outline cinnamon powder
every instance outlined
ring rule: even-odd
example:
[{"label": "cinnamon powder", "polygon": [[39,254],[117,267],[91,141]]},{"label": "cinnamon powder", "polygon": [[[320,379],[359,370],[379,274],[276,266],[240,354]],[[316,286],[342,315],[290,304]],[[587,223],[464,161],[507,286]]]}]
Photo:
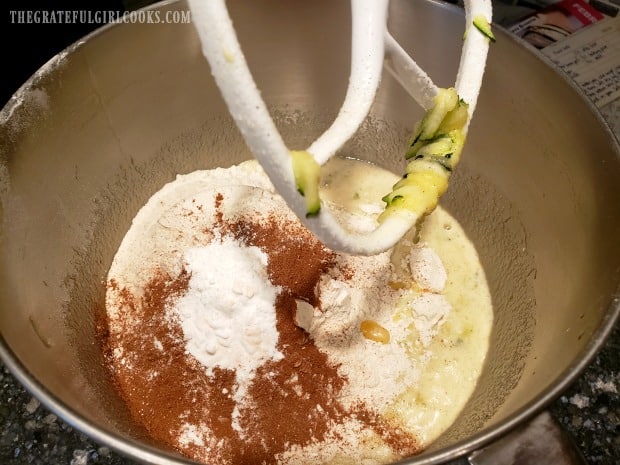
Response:
[{"label": "cinnamon powder", "polygon": [[[418,451],[414,437],[394,428],[364,405],[348,411],[338,402],[339,394],[347,380],[338,374],[338,367],[330,363],[326,354],[318,350],[307,333],[294,324],[296,299],[302,299],[314,306],[321,306],[316,287],[322,275],[336,266],[335,254],[326,248],[307,230],[297,223],[285,222],[273,216],[257,220],[245,218],[227,224],[219,212],[216,216],[221,235],[231,235],[246,245],[260,247],[269,257],[267,272],[272,283],[283,288],[276,301],[278,349],[284,356],[282,360],[266,363],[257,370],[244,402],[237,407],[232,397],[235,381],[235,371],[215,368],[212,376],[207,376],[204,367],[186,352],[180,323],[170,316],[168,309],[187,290],[190,277],[184,270],[177,276],[170,276],[161,271],[156,272],[140,296],[123,289],[119,294],[124,314],[114,323],[123,322],[123,330],[103,341],[105,352],[110,354],[122,347],[122,364],[110,357],[110,364],[120,392],[134,418],[146,427],[153,438],[177,449],[191,458],[214,464],[273,464],[277,454],[287,451],[292,446],[303,446],[322,441],[333,425],[353,417],[377,433],[399,454],[409,455]],[[200,434],[190,440],[179,441],[186,425],[192,425]],[[232,427],[236,406],[239,416],[237,420],[243,431],[252,432],[243,437]],[[216,199],[216,207],[220,206],[223,199],[220,193]],[[107,286],[118,286],[114,281]]]}]

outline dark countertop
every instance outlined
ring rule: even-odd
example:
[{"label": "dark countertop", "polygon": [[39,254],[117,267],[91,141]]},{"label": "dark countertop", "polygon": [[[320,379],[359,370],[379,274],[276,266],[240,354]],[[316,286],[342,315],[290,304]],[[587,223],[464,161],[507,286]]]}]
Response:
[{"label": "dark countertop", "polygon": [[611,465],[620,465],[620,325],[617,324],[613,333],[602,350],[581,376],[549,409],[552,414],[569,433],[590,464]]},{"label": "dark countertop", "polygon": [[[137,463],[117,454],[105,446],[94,442],[48,411],[20,385],[0,362],[0,464],[67,465],[99,464],[104,465],[129,465]],[[620,327],[618,325],[602,350],[576,382],[558,399],[549,408],[552,415],[567,430],[577,446],[591,465],[619,465],[620,460]],[[12,76],[3,72],[2,102],[6,101],[17,87],[49,57],[55,54],[47,51]],[[620,101],[603,110],[615,133],[620,137]],[[58,50],[88,32],[81,28],[77,27],[50,46]],[[23,25],[21,29],[15,27],[11,33],[27,34],[33,29]],[[22,57],[29,51],[20,48]],[[452,465],[467,463],[463,459]],[[27,8],[23,2],[17,8]],[[6,34],[8,28],[1,28]]]}]

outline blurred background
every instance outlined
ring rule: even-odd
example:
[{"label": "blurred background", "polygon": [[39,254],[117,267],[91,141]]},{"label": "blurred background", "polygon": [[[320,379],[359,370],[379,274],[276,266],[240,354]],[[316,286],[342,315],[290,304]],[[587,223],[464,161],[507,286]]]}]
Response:
[{"label": "blurred background", "polygon": [[17,11],[58,11],[62,10],[99,12],[104,11],[115,11],[119,18],[124,11],[140,8],[154,2],[150,0],[89,0],[85,1],[67,0],[7,0],[2,2],[0,24],[1,49],[0,82],[0,109],[11,96],[32,74],[52,57],[72,43],[101,26],[101,23],[72,23],[50,24],[18,22]]}]

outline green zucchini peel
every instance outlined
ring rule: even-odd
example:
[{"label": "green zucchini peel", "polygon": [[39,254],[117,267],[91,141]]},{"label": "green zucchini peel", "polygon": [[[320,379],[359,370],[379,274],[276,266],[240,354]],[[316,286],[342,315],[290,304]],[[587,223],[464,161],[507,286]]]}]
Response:
[{"label": "green zucchini peel", "polygon": [[407,211],[422,217],[430,213],[436,206],[440,197],[447,189],[449,177],[459,160],[465,141],[465,129],[469,119],[468,105],[458,95],[454,88],[442,89],[434,97],[433,105],[416,127],[405,157],[408,162],[405,175],[392,187],[392,191],[383,197],[386,208],[379,218],[380,222],[392,215]]},{"label": "green zucchini peel", "polygon": [[491,25],[486,17],[482,15],[477,15],[473,20],[473,25],[485,36],[494,43],[496,40],[491,28]]}]

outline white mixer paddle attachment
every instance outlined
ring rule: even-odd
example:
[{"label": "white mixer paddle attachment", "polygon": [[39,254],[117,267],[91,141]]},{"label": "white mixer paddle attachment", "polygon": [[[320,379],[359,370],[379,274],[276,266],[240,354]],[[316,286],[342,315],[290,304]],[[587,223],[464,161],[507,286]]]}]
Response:
[{"label": "white mixer paddle attachment", "polygon": [[[350,80],[344,102],[334,122],[307,150],[289,150],[282,139],[255,84],[238,41],[224,0],[188,0],[194,23],[213,75],[232,116],[250,149],[265,171],[279,193],[305,225],[327,246],[335,250],[356,254],[371,255],[390,249],[427,214],[436,207],[439,197],[447,190],[448,179],[459,158],[481,85],[489,43],[493,38],[490,28],[491,0],[465,1],[466,29],[462,53],[455,88],[439,90],[427,75],[406,53],[387,31],[387,12],[389,0],[351,0],[352,22],[352,48]],[[402,85],[428,113],[417,127],[406,154],[408,160],[407,173],[384,199],[386,207],[375,230],[362,234],[348,232],[320,200],[319,192],[320,168],[357,130],[369,112],[379,84],[384,62]]]}]

